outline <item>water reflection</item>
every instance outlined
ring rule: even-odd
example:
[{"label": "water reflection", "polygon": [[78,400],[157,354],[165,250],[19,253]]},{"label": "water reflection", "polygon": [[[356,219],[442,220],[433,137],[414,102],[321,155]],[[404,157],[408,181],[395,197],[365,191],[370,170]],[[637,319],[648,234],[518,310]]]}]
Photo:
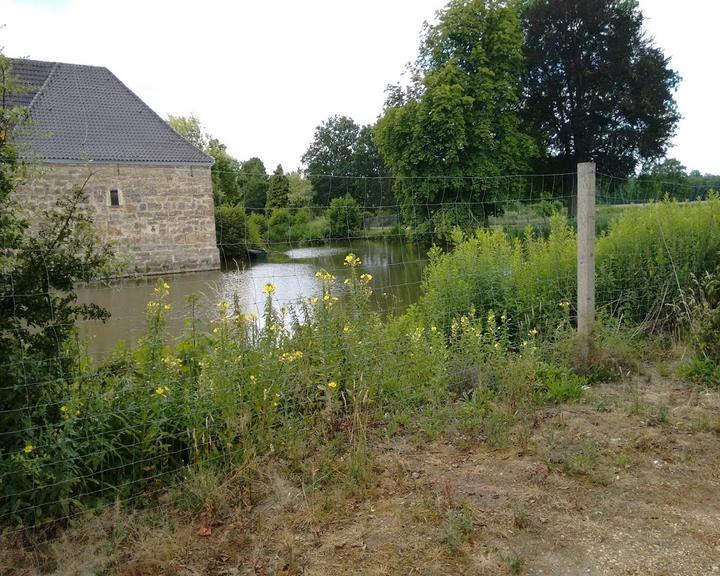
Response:
[{"label": "water reflection", "polygon": [[[169,301],[172,305],[168,326],[170,335],[180,335],[190,312],[187,297],[193,293],[200,296],[196,314],[207,321],[216,315],[218,300],[237,301],[245,313],[261,313],[265,298],[262,290],[265,283],[270,282],[276,285],[275,301],[280,305],[291,306],[300,299],[320,294],[321,287],[314,274],[319,270],[324,269],[337,276],[337,294],[342,295],[343,281],[351,273],[343,264],[346,253],[353,252],[362,260],[361,271],[373,274],[373,303],[379,309],[401,309],[415,301],[419,293],[422,270],[425,263],[425,248],[395,241],[354,241],[326,246],[297,248],[273,255],[265,262],[253,262],[233,261],[225,270],[165,276],[171,287]],[[152,297],[157,278],[117,280],[110,286],[83,286],[78,289],[80,302],[94,302],[108,309],[112,315],[106,324],[95,321],[86,322],[80,328],[81,335],[87,342],[90,354],[96,358],[106,357],[120,340],[133,345],[145,331],[145,306]]]}]

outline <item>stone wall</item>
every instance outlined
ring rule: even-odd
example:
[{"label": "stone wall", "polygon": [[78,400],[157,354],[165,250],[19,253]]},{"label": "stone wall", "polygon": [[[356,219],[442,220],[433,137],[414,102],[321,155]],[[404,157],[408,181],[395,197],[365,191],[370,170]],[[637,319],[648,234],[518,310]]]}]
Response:
[{"label": "stone wall", "polygon": [[[89,176],[86,186],[86,203],[92,215],[96,229],[114,244],[116,253],[127,262],[125,274],[171,272],[215,269],[219,268],[219,255],[216,243],[211,177],[209,167],[146,166],[140,165],[71,165],[47,164],[39,167],[36,172],[16,193],[19,201],[26,206],[31,222],[40,210],[51,208],[60,196],[83,184]],[[118,190],[119,206],[111,206],[110,190]]]}]

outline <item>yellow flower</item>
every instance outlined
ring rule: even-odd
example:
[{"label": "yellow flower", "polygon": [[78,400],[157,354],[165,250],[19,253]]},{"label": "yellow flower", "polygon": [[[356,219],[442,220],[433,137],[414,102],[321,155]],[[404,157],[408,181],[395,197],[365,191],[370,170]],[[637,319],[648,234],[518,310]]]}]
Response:
[{"label": "yellow flower", "polygon": [[346,256],[344,260],[344,264],[353,268],[358,266],[361,264],[361,260],[353,253],[351,253]]},{"label": "yellow flower", "polygon": [[538,333],[537,329],[534,328],[529,331],[529,335],[534,338]]},{"label": "yellow flower", "polygon": [[23,451],[25,454],[29,454],[34,451],[35,448],[30,442],[26,443],[23,449]]},{"label": "yellow flower", "polygon": [[172,307],[171,304],[167,304],[167,302],[163,307],[164,310],[166,311],[170,311]]},{"label": "yellow flower", "polygon": [[503,313],[501,316],[501,322],[505,323],[507,320],[508,319],[506,314]]},{"label": "yellow flower", "polygon": [[373,277],[372,276],[371,274],[363,273],[362,275],[361,273],[360,279],[362,282],[367,283],[371,282]]},{"label": "yellow flower", "polygon": [[224,311],[229,309],[229,304],[228,302],[223,300],[223,301],[218,302],[217,305],[218,309]]},{"label": "yellow flower", "polygon": [[333,381],[332,381],[328,383],[328,388],[334,390],[336,387],[337,389],[337,382]]},{"label": "yellow flower", "polygon": [[255,382],[256,380],[256,376],[253,374],[252,373],[249,377],[252,382]]},{"label": "yellow flower", "polygon": [[169,390],[169,388],[165,386],[157,386],[154,391],[155,395],[160,396],[162,396],[166,394]]},{"label": "yellow flower", "polygon": [[68,411],[68,407],[64,405],[60,407],[60,410],[61,412],[66,413]]},{"label": "yellow flower", "polygon": [[570,304],[569,300],[565,299],[561,301],[560,300],[559,306],[564,309],[568,309],[570,305]]},{"label": "yellow flower", "polygon": [[272,283],[266,283],[263,288],[263,292],[267,294],[273,294],[276,290],[276,286]]},{"label": "yellow flower", "polygon": [[319,270],[321,271],[316,272],[315,276],[320,280],[325,283],[331,283],[335,281],[335,276],[323,269]]},{"label": "yellow flower", "polygon": [[312,305],[316,305],[318,302],[318,297],[314,296],[309,298],[309,303]]},{"label": "yellow flower", "polygon": [[437,327],[434,325],[432,325],[431,328],[431,332],[433,333],[437,332]]},{"label": "yellow flower", "polygon": [[256,312],[252,312],[254,313],[251,313],[251,318],[254,320],[258,318],[258,316]]},{"label": "yellow flower", "polygon": [[291,363],[303,357],[303,352],[299,350],[296,351],[283,353],[280,357],[280,361],[287,363]]},{"label": "yellow flower", "polygon": [[170,287],[168,283],[167,282],[163,282],[163,289],[168,290],[169,290]]}]

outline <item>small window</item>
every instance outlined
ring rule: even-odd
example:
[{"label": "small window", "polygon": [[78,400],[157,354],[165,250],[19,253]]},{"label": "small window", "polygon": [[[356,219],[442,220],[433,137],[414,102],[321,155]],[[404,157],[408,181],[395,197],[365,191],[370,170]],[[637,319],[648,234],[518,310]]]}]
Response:
[{"label": "small window", "polygon": [[119,206],[120,204],[120,199],[119,190],[115,189],[111,189],[109,198],[110,202],[110,206]]}]

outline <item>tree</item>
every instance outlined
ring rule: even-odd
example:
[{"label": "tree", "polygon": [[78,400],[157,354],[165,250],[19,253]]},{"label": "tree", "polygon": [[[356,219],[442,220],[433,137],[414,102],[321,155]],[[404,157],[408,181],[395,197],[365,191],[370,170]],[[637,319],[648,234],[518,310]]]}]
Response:
[{"label": "tree", "polygon": [[354,145],[352,159],[352,170],[355,175],[362,177],[355,180],[351,190],[353,196],[363,207],[379,207],[392,205],[394,201],[390,173],[374,141],[374,126],[366,125],[360,128]]},{"label": "tree", "polygon": [[227,204],[234,205],[241,203],[243,199],[238,179],[240,167],[239,162],[228,153],[225,145],[216,138],[205,132],[199,119],[193,115],[187,117],[169,115],[167,121],[169,125],[189,142],[213,158],[214,162],[211,168],[211,176],[213,191],[213,196],[215,205]]},{"label": "tree", "polygon": [[348,194],[344,197],[337,197],[332,199],[328,211],[328,215],[331,238],[352,238],[362,227],[362,214],[356,200]]},{"label": "tree", "polygon": [[319,205],[327,205],[332,198],[342,196],[349,192],[348,186],[350,179],[353,175],[353,149],[359,133],[360,127],[349,117],[336,115],[331,117],[316,128],[313,141],[308,149],[302,157],[302,161],[307,167],[306,172],[312,184]]},{"label": "tree", "polygon": [[643,200],[652,199],[658,200],[667,195],[671,197],[684,199],[690,196],[692,189],[689,184],[685,166],[680,161],[671,158],[656,164],[645,170],[638,176],[637,181],[638,193]]},{"label": "tree", "polygon": [[326,205],[334,198],[349,194],[364,206],[380,206],[388,192],[389,172],[378,151],[373,138],[373,128],[369,126],[360,126],[351,118],[337,115],[331,117],[316,128],[313,141],[302,158],[308,176],[312,184],[318,204]]},{"label": "tree", "polygon": [[268,178],[264,164],[259,158],[253,157],[241,163],[238,181],[245,208],[249,211],[263,212],[265,208],[268,189]]},{"label": "tree", "polygon": [[227,205],[235,205],[241,203],[243,199],[239,179],[240,165],[238,161],[227,153],[225,145],[215,138],[210,137],[206,152],[215,159],[211,171],[211,176],[213,188],[213,195],[216,205],[226,204]]},{"label": "tree", "polygon": [[289,179],[284,173],[282,166],[279,163],[269,180],[266,204],[266,210],[270,211],[276,208],[285,208],[288,204],[288,198],[290,187]]},{"label": "tree", "polygon": [[204,131],[200,121],[196,116],[190,115],[189,117],[168,115],[167,123],[179,134],[199,149],[204,151],[207,149],[210,138]]},{"label": "tree", "polygon": [[289,183],[288,206],[292,208],[300,208],[312,206],[314,196],[314,192],[310,180],[306,178],[298,171],[294,171],[288,174]]},{"label": "tree", "polygon": [[639,162],[647,162],[663,157],[679,118],[673,94],[680,78],[669,66],[669,61],[643,32],[643,16],[635,0],[527,0],[524,7],[525,42],[524,47],[527,69],[524,80],[523,115],[548,153],[540,166],[548,172],[575,172],[577,162],[596,161],[599,170],[618,176],[628,176],[634,172]]},{"label": "tree", "polygon": [[523,39],[518,12],[514,5],[496,0],[452,0],[440,14],[437,24],[426,28],[410,85],[404,90],[399,87],[391,89],[384,113],[375,128],[375,140],[382,156],[396,178],[394,192],[401,206],[405,220],[416,225],[441,217],[439,205],[447,201],[469,202],[476,213],[496,210],[499,191],[490,181],[471,178],[513,174],[526,170],[528,162],[536,153],[532,139],[524,132],[517,111],[520,100],[520,77],[523,69],[522,50]]},{"label": "tree", "polygon": [[[111,247],[98,239],[89,216],[83,209],[84,187],[80,186],[61,197],[53,208],[41,214],[32,228],[19,214],[19,208],[13,195],[18,183],[24,176],[23,164],[13,143],[13,137],[28,118],[28,109],[7,105],[18,84],[13,80],[9,62],[0,54],[0,381],[2,385],[0,392],[0,429],[5,432],[0,439],[0,476],[8,478],[16,455],[36,437],[51,437],[51,430],[62,443],[62,413],[58,399],[68,399],[79,359],[73,347],[76,322],[86,319],[106,319],[109,313],[94,304],[78,304],[74,286],[76,281],[89,281],[104,277],[115,270]],[[57,456],[52,446],[45,446],[44,450],[50,460]]]}]

